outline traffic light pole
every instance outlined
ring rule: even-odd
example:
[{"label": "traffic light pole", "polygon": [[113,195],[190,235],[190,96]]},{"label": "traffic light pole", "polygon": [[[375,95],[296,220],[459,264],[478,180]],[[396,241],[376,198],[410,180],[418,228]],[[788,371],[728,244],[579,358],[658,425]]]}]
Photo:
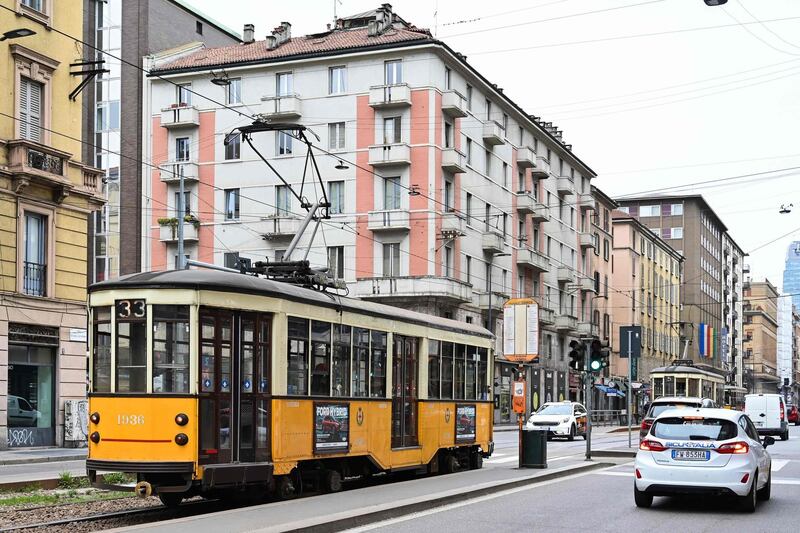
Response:
[{"label": "traffic light pole", "polygon": [[591,346],[591,340],[587,340],[584,342],[585,348],[585,360],[584,364],[585,374],[585,393],[587,414],[586,429],[586,447],[585,456],[587,461],[591,460],[591,435],[592,425],[591,421],[592,411],[593,375],[590,368]]}]

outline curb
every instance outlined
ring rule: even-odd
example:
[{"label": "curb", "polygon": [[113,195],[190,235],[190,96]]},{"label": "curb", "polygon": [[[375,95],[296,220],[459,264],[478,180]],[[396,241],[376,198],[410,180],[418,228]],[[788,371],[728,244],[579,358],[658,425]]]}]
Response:
[{"label": "curb", "polygon": [[592,456],[612,458],[635,458],[636,454],[636,450],[592,450],[591,453]]},{"label": "curb", "polygon": [[326,522],[316,524],[303,522],[291,524],[283,524],[281,530],[290,533],[331,533],[366,525],[442,506],[493,493],[528,485],[536,484],[567,476],[613,466],[613,463],[598,463],[581,464],[546,474],[502,482],[493,485],[406,504],[402,504],[398,506],[336,519]]},{"label": "curb", "polygon": [[5,466],[25,464],[30,464],[54,462],[60,462],[80,460],[86,460],[87,455],[84,453],[77,455],[53,456],[46,456],[30,458],[8,459],[0,460],[0,466]]}]

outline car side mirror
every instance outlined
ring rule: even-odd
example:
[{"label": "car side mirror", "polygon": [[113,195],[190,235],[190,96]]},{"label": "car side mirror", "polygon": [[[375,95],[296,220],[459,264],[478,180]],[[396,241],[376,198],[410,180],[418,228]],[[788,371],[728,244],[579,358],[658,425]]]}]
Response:
[{"label": "car side mirror", "polygon": [[776,441],[775,440],[772,436],[765,436],[762,445],[766,448],[767,446],[774,445]]}]

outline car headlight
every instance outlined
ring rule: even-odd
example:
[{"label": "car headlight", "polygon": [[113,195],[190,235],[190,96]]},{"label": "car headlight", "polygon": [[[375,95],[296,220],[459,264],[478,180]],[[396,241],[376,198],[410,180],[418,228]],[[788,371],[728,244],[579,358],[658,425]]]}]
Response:
[{"label": "car headlight", "polygon": [[562,423],[567,423],[571,420],[569,419],[571,418],[567,417],[562,420]]}]

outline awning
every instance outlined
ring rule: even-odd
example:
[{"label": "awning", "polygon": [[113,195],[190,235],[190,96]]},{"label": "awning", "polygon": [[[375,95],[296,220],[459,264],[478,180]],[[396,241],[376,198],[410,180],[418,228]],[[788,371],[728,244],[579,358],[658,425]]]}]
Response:
[{"label": "awning", "polygon": [[609,387],[605,385],[595,384],[595,388],[608,395],[621,397],[625,397],[625,392],[619,389],[613,387]]}]

